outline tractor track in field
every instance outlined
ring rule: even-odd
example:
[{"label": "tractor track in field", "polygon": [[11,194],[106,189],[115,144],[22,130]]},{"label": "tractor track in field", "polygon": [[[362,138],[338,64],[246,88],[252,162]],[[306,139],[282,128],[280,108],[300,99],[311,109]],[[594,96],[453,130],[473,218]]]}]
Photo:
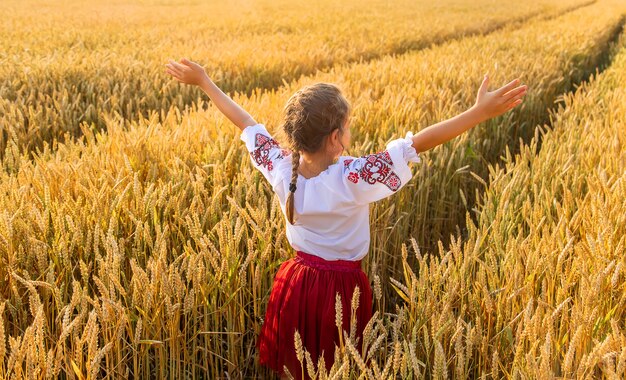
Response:
[{"label": "tractor track in field", "polygon": [[[517,130],[510,144],[507,145],[512,157],[519,153],[521,148],[520,138],[524,144],[528,144],[535,135],[535,130],[541,126],[545,125],[551,130],[551,115],[557,112],[560,106],[564,104],[563,96],[577,90],[576,89],[582,84],[589,81],[592,75],[600,74],[610,67],[617,51],[613,47],[619,41],[620,37],[624,32],[624,26],[626,22],[626,15],[622,15],[621,20],[615,25],[608,43],[596,60],[594,66],[583,72],[580,78],[574,78],[566,90],[566,91],[557,96],[553,105],[547,108],[540,123],[536,124],[532,127],[522,131]],[[441,241],[445,247],[450,244],[450,235],[456,235],[457,229],[461,230],[461,239],[467,239],[467,227],[465,215],[457,221],[457,226],[443,231]],[[470,196],[467,200],[467,210],[470,214],[473,223],[476,224],[480,213],[480,208],[478,205],[480,200]],[[502,155],[497,159],[486,162],[491,165],[501,165],[504,160]],[[539,132],[537,140],[537,152],[540,152],[543,135]],[[489,175],[480,177],[486,182],[485,188],[489,188],[490,182]],[[436,252],[436,246],[432,245],[425,247],[433,252]],[[481,191],[481,196],[485,191]]]},{"label": "tractor track in field", "polygon": [[[528,144],[535,136],[536,129],[545,125],[548,130],[552,129],[551,117],[564,103],[563,96],[577,90],[579,86],[588,81],[591,76],[600,74],[610,67],[619,49],[615,48],[621,36],[626,37],[625,27],[626,21],[626,14],[623,14],[619,22],[614,25],[607,43],[590,67],[582,72],[578,78],[574,78],[564,92],[556,96],[553,105],[548,105],[541,121],[530,128],[519,131],[506,147],[510,152],[512,158],[521,151],[521,144]],[[466,220],[466,213],[459,214],[453,227],[443,228],[439,238],[428,240],[420,240],[420,250],[438,255],[438,246],[440,241],[445,250],[450,246],[452,236],[464,242],[468,240],[468,232]],[[475,199],[472,193],[467,198],[467,211],[473,224],[478,225],[481,208],[480,203],[485,192],[484,190],[479,190],[479,199]],[[390,291],[385,293],[387,305],[404,302],[397,293]],[[496,160],[487,160],[486,163],[493,166],[502,164],[504,160],[504,149]],[[408,255],[407,260],[414,269],[419,266],[414,255]],[[488,189],[490,185],[489,170],[484,171],[488,174],[480,176],[487,183],[482,189]],[[537,133],[537,154],[541,150],[543,134]],[[387,274],[382,276],[383,281],[388,281],[387,276],[394,277],[393,274]],[[394,312],[390,308],[387,312]]]},{"label": "tractor track in field", "polygon": [[249,96],[256,91],[261,90],[275,90],[285,86],[284,82],[288,82],[300,78],[314,75],[318,72],[324,72],[335,68],[371,62],[382,59],[386,57],[397,57],[430,48],[434,48],[452,42],[470,38],[489,35],[510,27],[521,26],[535,19],[545,21],[557,18],[582,8],[595,4],[598,0],[592,0],[571,6],[554,13],[545,15],[538,11],[523,16],[508,22],[504,21],[495,23],[492,28],[484,31],[476,30],[469,30],[463,34],[444,36],[438,39],[426,41],[422,40],[407,41],[401,45],[397,46],[390,50],[379,54],[373,53],[368,53],[344,61],[326,65],[321,65],[313,69],[290,78],[281,78],[281,81],[277,81],[266,86],[258,86],[247,90],[234,88],[228,91],[237,91]]}]

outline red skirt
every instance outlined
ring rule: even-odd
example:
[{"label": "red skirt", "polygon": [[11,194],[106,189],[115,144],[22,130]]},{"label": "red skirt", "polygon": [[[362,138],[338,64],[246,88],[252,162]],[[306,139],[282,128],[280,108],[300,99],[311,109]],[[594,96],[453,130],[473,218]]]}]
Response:
[{"label": "red skirt", "polygon": [[[355,286],[359,286],[360,294],[359,305],[356,311],[357,321],[357,348],[360,352],[363,340],[362,333],[372,316],[372,290],[367,276],[361,268],[361,260],[357,261],[337,260],[329,261],[317,256],[297,251],[297,256],[282,263],[275,277],[268,304],[265,319],[257,343],[260,355],[260,364],[271,368],[280,375],[284,375],[283,364],[287,367],[290,373],[297,379],[301,379],[301,365],[295,353],[294,334],[297,329],[301,337],[304,347],[309,352],[317,370],[318,358],[323,355],[327,371],[333,366],[335,345],[340,346],[339,332],[335,322],[335,311],[336,293],[340,293],[342,305],[342,327],[349,335],[350,329],[351,301]],[[306,359],[304,359],[304,372],[307,379]]]}]

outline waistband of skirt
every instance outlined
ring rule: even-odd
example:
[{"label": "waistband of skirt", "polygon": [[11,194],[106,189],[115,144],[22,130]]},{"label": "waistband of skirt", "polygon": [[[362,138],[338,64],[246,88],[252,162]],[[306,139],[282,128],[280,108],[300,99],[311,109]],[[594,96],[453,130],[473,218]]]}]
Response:
[{"label": "waistband of skirt", "polygon": [[362,260],[327,260],[321,257],[311,254],[306,253],[301,251],[297,251],[296,254],[295,261],[304,265],[311,267],[322,269],[342,271],[361,271],[361,264]]}]

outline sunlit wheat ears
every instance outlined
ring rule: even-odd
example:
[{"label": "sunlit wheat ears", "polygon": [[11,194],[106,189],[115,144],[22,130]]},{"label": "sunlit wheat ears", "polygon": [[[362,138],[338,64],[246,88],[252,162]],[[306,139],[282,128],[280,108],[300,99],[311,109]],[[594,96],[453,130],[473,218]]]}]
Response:
[{"label": "sunlit wheat ears", "polygon": [[[585,377],[623,378],[626,361],[623,326],[624,239],[626,182],[623,165],[624,75],[624,53],[618,56],[592,87],[582,86],[578,95],[566,96],[565,108],[548,127],[540,149],[511,153],[521,143],[529,141],[560,94],[575,89],[579,80],[601,63],[623,12],[606,1],[585,5],[578,10],[527,20],[520,29],[493,31],[500,15],[476,29],[476,19],[463,14],[461,26],[481,33],[449,41],[432,27],[419,35],[426,41],[443,41],[427,49],[346,65],[303,78],[297,85],[320,79],[340,80],[357,101],[362,153],[371,153],[407,124],[420,128],[460,113],[472,102],[475,89],[467,81],[493,65],[501,78],[525,73],[539,91],[527,100],[529,107],[515,117],[492,121],[499,128],[477,128],[434,150],[430,167],[415,165],[412,186],[372,207],[370,259],[375,302],[381,309],[364,333],[362,353],[356,352],[359,337],[342,331],[343,314],[364,306],[336,300],[340,345],[331,377],[421,378],[436,375],[460,378],[503,377],[505,372],[512,378]],[[0,125],[10,127],[0,138],[0,263],[0,280],[7,278],[0,300],[0,378],[58,377],[71,372],[77,377],[201,377],[217,373],[232,377],[270,376],[254,359],[255,334],[264,313],[277,264],[290,255],[280,208],[270,185],[254,170],[234,128],[209,101],[208,108],[184,112],[184,106],[203,94],[182,88],[173,91],[131,59],[135,72],[118,59],[114,66],[102,64],[99,49],[83,50],[47,33],[43,41],[77,64],[69,70],[49,57],[38,59],[30,42],[28,78],[15,71],[15,65],[1,66],[10,95],[0,100]],[[305,50],[289,50],[290,60],[271,54],[258,62],[217,61],[226,85],[234,85],[226,72],[237,72],[238,88],[266,88],[283,74],[315,69],[308,45]],[[286,86],[249,96],[235,93],[235,100],[261,120],[273,124],[292,87]],[[348,61],[368,50],[386,55],[377,39],[359,46],[352,37],[355,55],[348,57],[337,47],[335,63]],[[23,155],[67,133],[71,139],[50,145],[36,160]],[[313,357],[300,347],[300,371],[315,372]],[[452,248],[440,241],[458,230],[464,234]],[[502,154],[509,161],[498,169],[492,168]],[[415,256],[400,247],[410,239]],[[145,62],[150,62],[149,49],[140,50]],[[36,37],[33,24],[21,29]],[[23,41],[3,41],[21,49]],[[159,116],[142,117],[153,109]],[[447,12],[438,20],[451,21]],[[237,50],[246,51],[244,39]]]}]

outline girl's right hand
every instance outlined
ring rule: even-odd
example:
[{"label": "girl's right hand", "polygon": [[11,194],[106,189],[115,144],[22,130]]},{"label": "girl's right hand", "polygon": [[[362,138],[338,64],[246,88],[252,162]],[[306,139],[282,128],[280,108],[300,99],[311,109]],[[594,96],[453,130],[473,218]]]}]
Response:
[{"label": "girl's right hand", "polygon": [[183,58],[179,63],[172,60],[168,61],[171,63],[166,64],[167,69],[166,72],[173,76],[178,82],[199,86],[209,79],[203,67],[196,63]]},{"label": "girl's right hand", "polygon": [[486,74],[477,94],[477,99],[474,107],[479,110],[485,120],[501,115],[509,110],[522,103],[522,98],[526,95],[527,86],[525,85],[514,87],[519,83],[519,79],[515,79],[506,85],[494,91],[490,92],[487,91],[489,77]]}]

